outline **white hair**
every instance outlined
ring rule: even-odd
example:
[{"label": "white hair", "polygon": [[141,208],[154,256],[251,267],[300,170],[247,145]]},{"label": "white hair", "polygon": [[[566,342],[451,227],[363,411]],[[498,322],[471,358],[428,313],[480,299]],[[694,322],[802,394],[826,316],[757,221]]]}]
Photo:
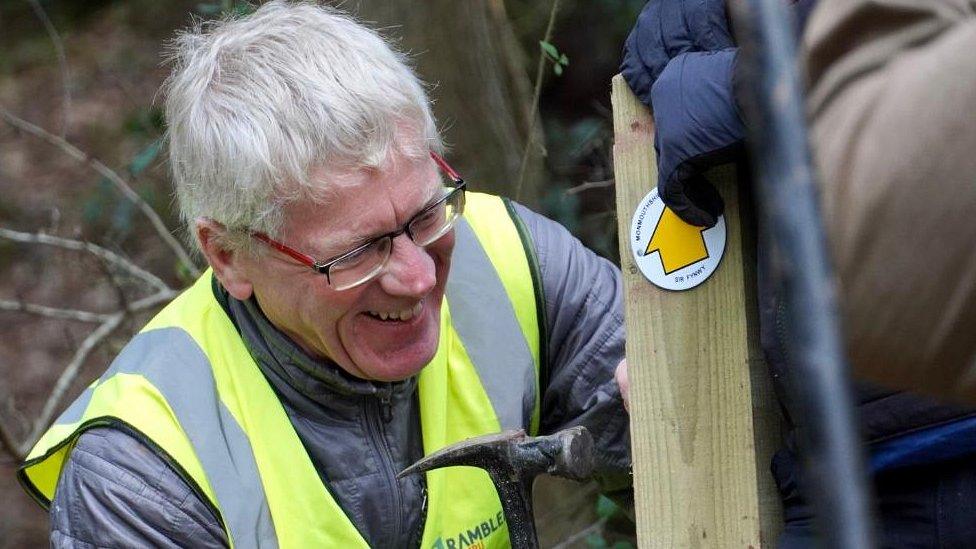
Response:
[{"label": "white hair", "polygon": [[[181,215],[193,235],[193,221],[206,216],[231,229],[253,229],[274,235],[281,226],[281,206],[291,200],[323,195],[308,176],[314,167],[378,167],[394,152],[417,156],[442,147],[424,87],[405,59],[377,34],[336,9],[311,3],[273,0],[246,17],[198,24],[171,43],[172,73],[164,86],[170,159]],[[226,244],[244,248],[248,239],[233,239]]]}]

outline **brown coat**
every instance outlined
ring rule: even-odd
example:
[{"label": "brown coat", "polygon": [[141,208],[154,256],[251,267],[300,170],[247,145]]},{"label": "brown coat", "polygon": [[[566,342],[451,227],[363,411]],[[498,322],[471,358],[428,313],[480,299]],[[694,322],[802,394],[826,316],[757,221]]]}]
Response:
[{"label": "brown coat", "polygon": [[814,153],[821,176],[825,222],[840,284],[840,299],[849,351],[856,374],[883,383],[976,401],[976,0],[822,0],[812,15],[802,44],[810,87],[809,104]]}]

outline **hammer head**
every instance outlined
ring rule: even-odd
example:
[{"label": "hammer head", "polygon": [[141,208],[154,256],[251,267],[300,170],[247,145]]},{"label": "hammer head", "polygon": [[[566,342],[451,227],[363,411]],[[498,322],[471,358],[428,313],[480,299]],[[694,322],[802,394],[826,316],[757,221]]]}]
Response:
[{"label": "hammer head", "polygon": [[530,488],[532,479],[542,472],[573,479],[581,480],[591,476],[594,464],[592,437],[584,427],[573,427],[548,436],[528,437],[520,430],[472,438],[444,448],[423,458],[400,473],[398,478],[408,475],[448,466],[475,466],[486,470],[495,486],[509,527],[510,539],[513,549],[535,549],[539,546],[534,525]]},{"label": "hammer head", "polygon": [[558,476],[579,480],[587,479],[593,471],[593,440],[585,427],[573,427],[551,435],[528,438],[523,430],[511,431],[471,438],[446,447],[423,458],[400,473],[399,477],[448,466],[473,466],[485,469],[494,477],[496,473],[506,475],[514,474],[524,480],[528,480],[543,472]]}]

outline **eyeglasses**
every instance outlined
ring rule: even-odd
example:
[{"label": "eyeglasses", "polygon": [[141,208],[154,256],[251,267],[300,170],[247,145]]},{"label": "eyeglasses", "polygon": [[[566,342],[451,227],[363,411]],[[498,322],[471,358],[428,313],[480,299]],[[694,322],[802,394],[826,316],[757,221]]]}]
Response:
[{"label": "eyeglasses", "polygon": [[444,195],[412,217],[399,229],[375,238],[347,252],[321,262],[276,240],[261,232],[249,232],[250,236],[289,256],[318,273],[326,275],[327,282],[334,290],[339,291],[352,288],[370,281],[383,271],[391,255],[394,239],[404,233],[418,246],[425,247],[433,243],[451,231],[464,210],[466,182],[438,155],[431,151],[430,156],[444,173],[453,181],[453,186],[444,188]]}]

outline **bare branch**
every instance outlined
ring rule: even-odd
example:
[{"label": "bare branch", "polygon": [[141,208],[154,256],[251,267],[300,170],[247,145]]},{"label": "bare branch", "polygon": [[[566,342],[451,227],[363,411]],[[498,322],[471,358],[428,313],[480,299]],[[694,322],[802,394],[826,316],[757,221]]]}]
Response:
[{"label": "bare branch", "polygon": [[64,139],[40,127],[18,117],[5,108],[0,107],[0,116],[10,125],[28,133],[62,150],[65,154],[86,165],[113,183],[118,190],[140,210],[149,221],[162,240],[166,243],[188,271],[196,277],[200,275],[200,271],[190,258],[188,253],[174,236],[170,232],[155,210],[133,190],[126,180],[113,170],[98,160],[88,155]]},{"label": "bare branch", "polygon": [[565,194],[572,195],[580,193],[587,190],[614,186],[615,180],[612,178],[607,180],[586,182],[570,188],[565,191]]},{"label": "bare branch", "polygon": [[58,410],[66,392],[72,385],[84,363],[93,350],[120,327],[127,316],[131,313],[143,311],[155,307],[172,299],[179,293],[170,289],[132,303],[127,311],[123,311],[110,315],[108,319],[86,337],[81,344],[55,384],[25,444],[18,449],[25,455],[54,418],[54,414]]},{"label": "bare branch", "polygon": [[27,454],[32,446],[54,418],[54,414],[59,408],[66,392],[71,387],[88,357],[107,338],[120,328],[125,319],[132,314],[149,310],[175,298],[179,292],[171,288],[156,276],[142,269],[123,257],[95,244],[37,233],[26,233],[0,228],[0,237],[19,242],[43,244],[71,250],[86,251],[97,257],[105,265],[111,264],[118,266],[154,287],[157,293],[130,303],[122,301],[122,310],[109,314],[70,309],[57,308],[8,300],[0,300],[0,310],[24,312],[50,318],[101,323],[82,342],[56,382],[28,436],[23,444],[18,443],[7,422],[0,418],[0,441],[11,456],[21,461]]},{"label": "bare branch", "polygon": [[73,357],[56,382],[26,443],[20,449],[22,453],[27,453],[30,446],[37,440],[53,419],[55,411],[59,406],[65,393],[73,383],[86,359],[96,346],[120,327],[127,314],[123,312],[112,315],[109,320],[101,324],[98,328],[88,335],[76,351]]},{"label": "bare branch", "polygon": [[26,456],[26,451],[16,442],[16,438],[10,430],[6,420],[0,420],[0,443],[13,458],[18,462],[22,461]]},{"label": "bare branch", "polygon": [[74,320],[84,322],[102,323],[108,320],[111,315],[80,310],[56,308],[19,301],[7,300],[0,300],[0,311],[22,312],[44,317],[65,320]]},{"label": "bare branch", "polygon": [[50,19],[38,0],[28,0],[35,14],[42,23],[54,46],[58,60],[59,66],[61,72],[63,97],[62,103],[62,120],[61,137],[65,137],[67,133],[69,125],[69,114],[71,110],[71,102],[69,72],[63,42],[58,32]]},{"label": "bare branch", "polygon": [[600,517],[597,521],[591,524],[582,530],[570,536],[561,542],[553,546],[553,549],[564,549],[575,546],[576,543],[594,533],[600,532],[608,520],[606,517]]},{"label": "bare branch", "polygon": [[[530,110],[529,127],[526,145],[524,149],[515,191],[515,200],[520,201],[527,166],[535,135],[535,123],[538,110],[545,70],[546,57],[544,53],[540,51],[540,57],[538,63],[532,102]],[[545,42],[550,42],[560,4],[560,0],[553,0],[551,7],[546,31],[543,40]]]},{"label": "bare branch", "polygon": [[[506,9],[504,0],[489,0],[488,4],[489,12],[495,19],[500,33],[504,64],[509,74],[509,78],[517,93],[517,101],[525,126],[523,131],[527,132],[531,131],[531,125],[529,121],[534,116],[531,112],[532,84],[525,76],[525,69],[528,64],[526,53],[519,42]],[[526,133],[525,138],[528,143],[532,138]]]},{"label": "bare branch", "polygon": [[29,233],[12,230],[0,227],[0,237],[17,242],[43,244],[78,251],[85,251],[107,262],[117,266],[149,284],[158,291],[172,290],[167,284],[155,275],[145,270],[118,254],[95,244],[88,242],[49,235],[41,233]]},{"label": "bare branch", "polygon": [[129,310],[129,301],[121,282],[111,268],[111,264],[107,261],[97,256],[93,256],[98,267],[106,278],[114,290],[118,301],[118,307],[123,310]]},{"label": "bare branch", "polygon": [[130,313],[143,312],[165,303],[177,297],[181,292],[177,290],[169,289],[135,301],[130,304],[128,310]]}]

